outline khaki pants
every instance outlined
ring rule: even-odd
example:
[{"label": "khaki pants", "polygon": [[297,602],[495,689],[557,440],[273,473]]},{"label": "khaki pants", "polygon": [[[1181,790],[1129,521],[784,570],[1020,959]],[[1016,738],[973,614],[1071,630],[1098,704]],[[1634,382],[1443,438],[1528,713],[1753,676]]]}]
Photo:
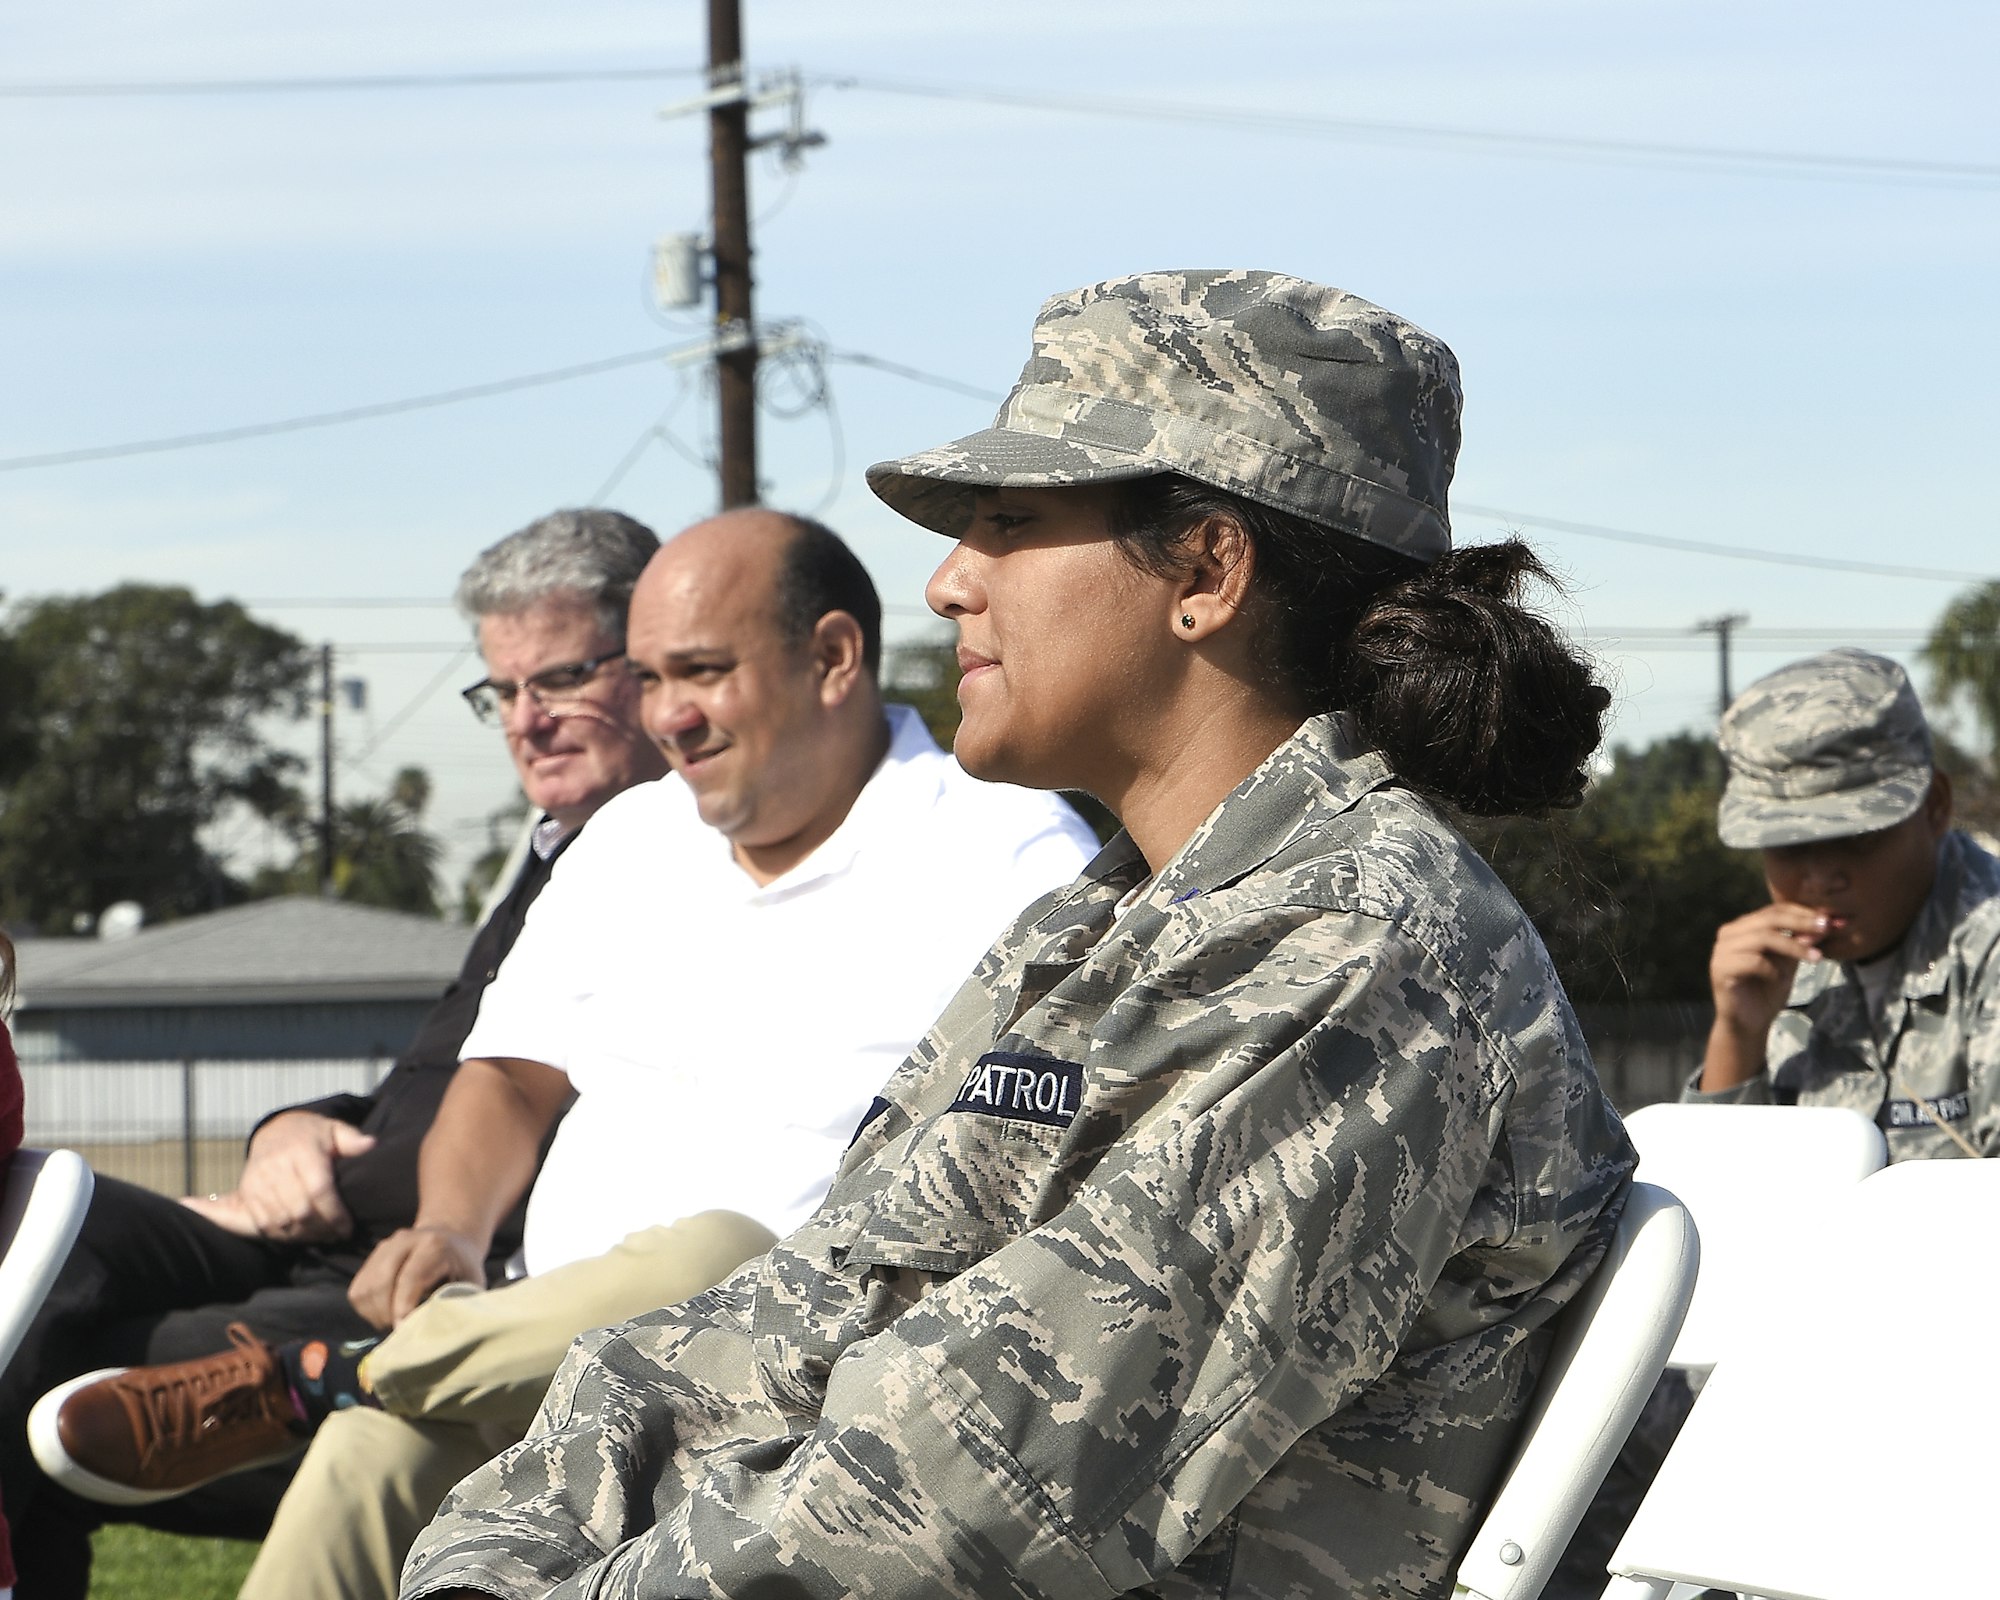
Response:
[{"label": "khaki pants", "polygon": [[238,1600],[392,1600],[407,1551],[453,1485],[526,1433],[558,1364],[575,1336],[692,1297],[775,1243],[770,1231],[740,1214],[710,1212],[631,1235],[610,1252],[490,1291],[441,1292],[411,1314],[365,1359],[364,1370],[385,1409],[336,1412],[316,1433],[244,1585]]}]

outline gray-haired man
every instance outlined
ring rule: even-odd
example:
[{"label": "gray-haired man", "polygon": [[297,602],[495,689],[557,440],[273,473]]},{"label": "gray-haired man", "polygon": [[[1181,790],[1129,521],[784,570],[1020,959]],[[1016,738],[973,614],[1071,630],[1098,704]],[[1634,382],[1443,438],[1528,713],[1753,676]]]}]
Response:
[{"label": "gray-haired man", "polygon": [[[1052,795],[975,781],[938,750],[913,710],[885,705],[878,687],[881,606],[864,566],[832,531],[798,516],[741,508],[688,529],[660,548],[632,595],[627,672],[644,725],[676,773],[608,805],[558,869],[464,1039],[462,1064],[425,1141],[415,1224],[381,1244],[352,1287],[353,1302],[393,1333],[364,1352],[323,1335],[278,1349],[131,1372],[49,1396],[33,1439],[52,1475],[91,1497],[156,1499],[313,1442],[245,1584],[244,1596],[360,1596],[392,1593],[404,1552],[453,1483],[526,1429],[566,1348],[577,1333],[699,1295],[809,1214],[888,1068],[915,1044],[993,932],[1021,903],[1075,875],[1096,845],[1077,815]],[[473,1283],[492,1228],[531,1182],[521,1281],[495,1293],[431,1295],[441,1283]],[[142,1396],[176,1395],[162,1426],[136,1424]],[[533,1152],[575,1094],[538,1177]]]},{"label": "gray-haired man", "polygon": [[1760,850],[1772,903],[1720,928],[1710,964],[1716,1014],[1701,1073],[1687,1098],[1703,1101],[1840,1105],[1856,1109],[1883,1128],[1891,1159],[1993,1155],[2000,1147],[2000,862],[1951,826],[1952,788],[1934,764],[1930,731],[1907,676],[1893,661],[1856,649],[1840,649],[1794,663],[1755,683],[1727,710],[1719,738],[1730,772],[1717,823],[1725,845]]},{"label": "gray-haired man", "polygon": [[[292,1474],[289,1464],[264,1469],[141,1513],[85,1503],[47,1481],[28,1453],[24,1421],[38,1396],[85,1371],[190,1359],[230,1348],[229,1325],[243,1323],[262,1339],[281,1340],[323,1330],[345,1338],[374,1331],[349,1300],[349,1282],[377,1245],[409,1225],[417,1208],[417,1158],[489,979],[510,947],[558,852],[615,793],[664,773],[664,760],[638,726],[638,693],[622,666],[626,602],[658,539],[645,526],[614,512],[581,509],[544,517],[486,550],[464,574],[457,599],[474,627],[488,676],[466,695],[502,728],[525,797],[540,817],[533,846],[475,938],[461,971],[372,1096],[342,1095],[273,1113],[252,1134],[240,1183],[226,1195],[180,1201],[100,1177],[82,1235],[0,1387],[0,1491],[12,1516],[22,1591],[50,1600],[83,1600],[89,1585],[89,1532],[102,1521],[134,1516],[177,1531],[259,1538]],[[493,1282],[520,1241],[519,1210],[497,1230],[482,1269]]]}]

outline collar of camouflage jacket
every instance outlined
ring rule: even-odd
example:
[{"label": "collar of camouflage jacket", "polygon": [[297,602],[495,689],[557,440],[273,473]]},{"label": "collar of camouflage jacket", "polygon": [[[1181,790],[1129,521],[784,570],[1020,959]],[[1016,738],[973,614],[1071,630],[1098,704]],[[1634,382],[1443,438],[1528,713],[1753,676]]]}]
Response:
[{"label": "collar of camouflage jacket", "polygon": [[[1138,904],[1160,910],[1226,886],[1273,862],[1304,836],[1321,828],[1328,816],[1350,809],[1370,792],[1394,784],[1395,776],[1379,753],[1362,749],[1345,715],[1332,713],[1309,718],[1209,814],[1156,877]],[[1060,897],[1038,926],[1051,932],[1075,926],[1080,910],[1101,903],[1110,908],[1144,879],[1146,863],[1128,834],[1121,831],[1100,853],[1071,892]]]},{"label": "collar of camouflage jacket", "polygon": [[[1342,715],[1312,717],[1225,798],[1129,906],[1119,902],[1146,881],[1147,861],[1123,830],[1109,842],[1070,889],[1057,895],[1020,941],[1014,960],[994,980],[994,1026],[999,1033],[1097,951],[1114,929],[1128,954],[1150,947],[1176,905],[1230,885],[1278,860],[1302,841],[1313,849],[1329,818],[1355,806],[1366,794],[1394,783],[1393,774],[1380,755],[1362,749]],[[1105,966],[1104,980],[1112,983],[1124,970],[1116,959]]]}]

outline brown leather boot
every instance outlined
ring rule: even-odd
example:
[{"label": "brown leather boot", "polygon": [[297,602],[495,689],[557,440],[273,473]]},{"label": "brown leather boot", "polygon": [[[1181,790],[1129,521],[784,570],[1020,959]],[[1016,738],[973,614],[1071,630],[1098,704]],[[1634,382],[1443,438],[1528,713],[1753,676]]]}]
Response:
[{"label": "brown leather boot", "polygon": [[30,1413],[28,1433],[37,1462],[51,1479],[84,1498],[111,1505],[140,1505],[181,1495],[217,1478],[287,1457],[303,1448],[308,1436],[276,1353],[239,1322],[227,1328],[233,1348],[215,1355],[162,1366],[105,1370],[81,1376],[41,1397]]}]

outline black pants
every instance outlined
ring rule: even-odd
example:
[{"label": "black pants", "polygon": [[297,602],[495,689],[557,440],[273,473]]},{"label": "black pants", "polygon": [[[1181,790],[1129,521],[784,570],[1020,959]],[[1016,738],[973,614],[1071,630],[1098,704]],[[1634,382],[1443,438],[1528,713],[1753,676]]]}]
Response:
[{"label": "black pants", "polygon": [[46,1390],[89,1370],[177,1361],[226,1349],[228,1323],[243,1321],[261,1338],[274,1343],[316,1335],[351,1339],[375,1331],[352,1309],[345,1291],[357,1262],[353,1255],[286,1247],[233,1235],[171,1199],[121,1181],[99,1177],[78,1241],[46,1302],[0,1381],[0,1495],[11,1529],[18,1573],[17,1600],[87,1600],[91,1533],[105,1521],[133,1521],[174,1532],[253,1539],[262,1537],[294,1468],[287,1463],[229,1477],[187,1496],[134,1508],[109,1507],[78,1499],[50,1483],[38,1470],[25,1442],[26,1413]]}]

